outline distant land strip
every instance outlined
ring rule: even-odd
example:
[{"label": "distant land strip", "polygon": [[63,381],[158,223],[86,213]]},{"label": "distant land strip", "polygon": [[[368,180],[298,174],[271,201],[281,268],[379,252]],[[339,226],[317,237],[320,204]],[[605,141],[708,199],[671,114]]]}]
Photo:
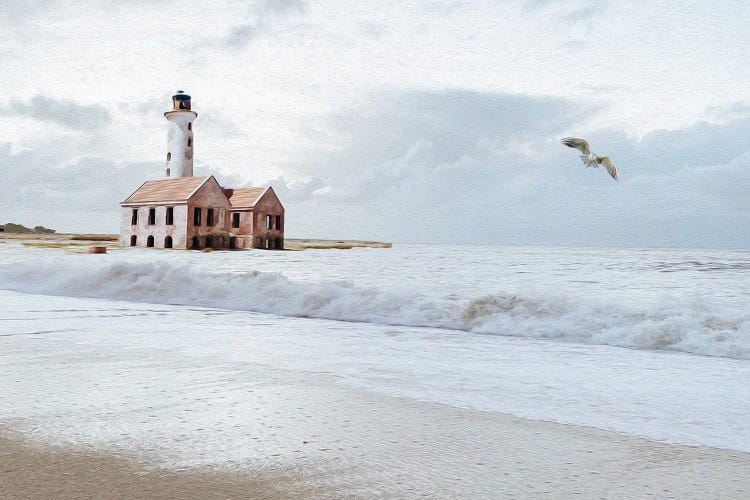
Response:
[{"label": "distant land strip", "polygon": [[[52,248],[80,247],[98,243],[113,249],[119,247],[119,236],[112,234],[83,234],[67,233],[37,232],[31,229],[31,232],[0,232],[0,242],[4,240],[14,240],[31,247]],[[331,249],[374,248],[391,248],[393,243],[387,242],[364,240],[337,240],[315,239],[285,239],[284,246],[286,250]]]}]

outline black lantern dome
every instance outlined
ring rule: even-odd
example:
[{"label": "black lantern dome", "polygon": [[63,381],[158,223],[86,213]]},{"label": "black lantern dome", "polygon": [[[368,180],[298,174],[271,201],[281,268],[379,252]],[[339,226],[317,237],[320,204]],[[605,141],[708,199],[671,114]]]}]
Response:
[{"label": "black lantern dome", "polygon": [[173,102],[173,110],[191,110],[191,96],[185,93],[181,90],[178,90],[176,94],[172,96]]}]

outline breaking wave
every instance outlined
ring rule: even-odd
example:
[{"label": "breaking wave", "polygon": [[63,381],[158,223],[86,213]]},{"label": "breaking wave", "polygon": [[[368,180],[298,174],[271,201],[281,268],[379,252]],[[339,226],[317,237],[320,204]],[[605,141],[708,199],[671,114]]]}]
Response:
[{"label": "breaking wave", "polygon": [[253,272],[241,273],[218,273],[198,272],[189,266],[164,262],[147,263],[118,263],[90,266],[81,263],[0,265],[0,288],[27,293],[99,298],[154,303],[206,307],[267,313],[284,316],[317,318],[356,322],[449,329],[508,336],[555,339],[646,349],[673,350],[705,355],[750,359],[750,314],[699,301],[669,300],[638,307],[573,299],[559,293],[524,296],[503,293],[465,298],[458,297],[436,298],[415,292],[359,287],[346,281],[295,282],[278,273]]}]

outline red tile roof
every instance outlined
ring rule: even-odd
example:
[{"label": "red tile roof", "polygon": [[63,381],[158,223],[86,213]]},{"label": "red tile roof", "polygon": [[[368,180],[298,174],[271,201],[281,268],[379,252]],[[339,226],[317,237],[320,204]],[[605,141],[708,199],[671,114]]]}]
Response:
[{"label": "red tile roof", "polygon": [[232,208],[249,208],[254,206],[257,202],[261,195],[265,192],[267,188],[261,187],[254,188],[228,189],[222,189],[229,200]]},{"label": "red tile roof", "polygon": [[179,178],[147,181],[122,203],[123,204],[152,202],[183,201],[188,199],[194,191],[200,187],[209,177],[183,177]]}]

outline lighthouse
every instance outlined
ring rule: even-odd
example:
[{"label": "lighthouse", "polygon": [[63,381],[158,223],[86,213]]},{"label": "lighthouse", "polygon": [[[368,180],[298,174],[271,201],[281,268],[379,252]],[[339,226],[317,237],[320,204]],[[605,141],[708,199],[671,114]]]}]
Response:
[{"label": "lighthouse", "polygon": [[193,177],[193,135],[192,124],[198,114],[191,110],[191,97],[179,89],[176,94],[172,96],[173,106],[172,110],[165,112],[164,116],[170,123],[168,135],[168,147],[166,161],[165,174],[167,178]]},{"label": "lighthouse", "polygon": [[214,175],[193,177],[193,123],[198,114],[191,110],[191,97],[181,90],[172,96],[172,109],[163,114],[169,122],[168,146],[165,169],[166,178],[146,181],[121,203],[120,242],[121,246],[173,249],[241,249],[245,248],[284,249],[284,208],[272,187],[227,188],[221,185]]}]

